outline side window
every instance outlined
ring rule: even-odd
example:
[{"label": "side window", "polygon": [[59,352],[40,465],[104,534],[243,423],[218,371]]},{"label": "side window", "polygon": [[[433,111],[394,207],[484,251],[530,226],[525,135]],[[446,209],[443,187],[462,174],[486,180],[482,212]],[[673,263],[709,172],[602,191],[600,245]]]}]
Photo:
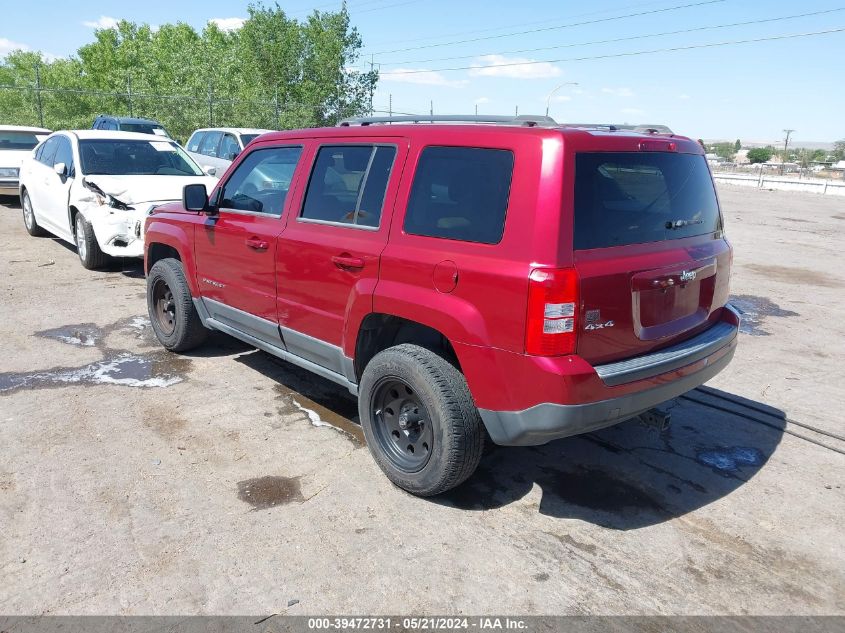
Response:
[{"label": "side window", "polygon": [[219,157],[226,160],[234,160],[240,150],[237,140],[235,137],[228,133],[223,135],[219,148]]},{"label": "side window", "polygon": [[371,227],[379,227],[386,188],[397,149],[389,146],[351,146],[324,146],[319,149],[309,182],[301,217],[305,219],[352,224]]},{"label": "side window", "polygon": [[115,130],[113,131],[119,130],[119,128],[118,124],[114,121],[106,121],[103,125],[103,129],[110,130]]},{"label": "side window", "polygon": [[198,152],[200,144],[204,138],[205,134],[204,132],[196,131],[190,139],[186,149],[191,152]]},{"label": "side window", "polygon": [[217,150],[222,134],[221,132],[213,132],[207,132],[199,146],[199,153],[207,156],[214,157],[218,156]]},{"label": "side window", "polygon": [[59,142],[59,137],[50,137],[44,144],[40,152],[39,161],[40,162],[47,166],[52,167],[54,158]]},{"label": "side window", "polygon": [[238,166],[225,185],[221,204],[222,208],[280,216],[284,208],[284,203],[290,187],[294,172],[302,151],[301,146],[293,147],[277,147],[252,151]]},{"label": "side window", "polygon": [[66,166],[68,174],[72,174],[74,165],[72,147],[70,141],[64,137],[58,137],[58,144],[56,153],[52,162],[54,165],[58,163],[64,163]]},{"label": "side window", "polygon": [[489,244],[496,244],[502,239],[513,171],[514,156],[510,150],[457,147],[428,147],[423,150],[415,173],[403,229],[410,234]]}]

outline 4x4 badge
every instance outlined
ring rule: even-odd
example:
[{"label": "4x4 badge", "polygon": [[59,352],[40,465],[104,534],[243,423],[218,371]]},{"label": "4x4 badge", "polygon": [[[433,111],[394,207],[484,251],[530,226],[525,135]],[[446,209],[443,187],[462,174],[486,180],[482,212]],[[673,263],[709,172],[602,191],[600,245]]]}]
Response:
[{"label": "4x4 badge", "polygon": [[605,322],[601,322],[600,310],[594,309],[596,310],[587,310],[585,313],[585,319],[586,321],[585,330],[594,330],[614,327],[615,323],[612,319]]}]

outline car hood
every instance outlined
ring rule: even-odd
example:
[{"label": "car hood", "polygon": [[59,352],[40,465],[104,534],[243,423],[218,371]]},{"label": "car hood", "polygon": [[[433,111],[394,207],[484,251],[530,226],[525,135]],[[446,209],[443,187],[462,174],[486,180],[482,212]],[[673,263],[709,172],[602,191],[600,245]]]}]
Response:
[{"label": "car hood", "polygon": [[24,160],[32,154],[32,150],[2,150],[0,153],[0,167],[9,168],[19,168]]},{"label": "car hood", "polygon": [[[162,176],[154,175],[124,176],[96,175],[84,176],[87,182],[96,185],[106,193],[128,205],[175,200],[181,200],[184,186],[188,184],[204,184],[209,193],[219,181],[215,178],[207,176]],[[95,194],[86,189],[83,198],[94,198]]]}]

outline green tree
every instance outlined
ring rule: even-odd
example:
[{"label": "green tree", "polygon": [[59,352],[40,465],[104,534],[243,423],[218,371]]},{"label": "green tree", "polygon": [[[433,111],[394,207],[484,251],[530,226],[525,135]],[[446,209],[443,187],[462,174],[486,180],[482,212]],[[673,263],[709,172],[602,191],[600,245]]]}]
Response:
[{"label": "green tree", "polygon": [[715,143],[711,148],[712,152],[728,161],[732,161],[734,159],[736,152],[734,148],[734,144],[729,142]]},{"label": "green tree", "polygon": [[734,150],[737,152],[741,150],[742,148],[742,144],[739,138],[735,142],[734,146]]},{"label": "green tree", "polygon": [[36,67],[41,75],[41,108],[46,126],[55,129],[89,127],[97,114],[135,115],[157,119],[183,140],[195,128],[208,125],[284,128],[334,124],[339,118],[367,113],[378,78],[377,72],[354,72],[362,44],[361,36],[351,24],[345,6],[338,12],[315,12],[302,21],[288,17],[278,4],[267,6],[259,3],[248,6],[249,17],[241,29],[226,33],[210,22],[200,33],[185,23],[165,24],[155,32],[149,25],[122,21],[114,28],[96,30],[93,41],[81,47],[73,57],[47,62],[39,53],[14,51],[0,62],[0,85],[15,87],[0,90],[0,108],[4,122],[26,124],[38,123],[38,93],[35,89]]},{"label": "green tree", "polygon": [[764,163],[770,160],[775,152],[772,147],[764,147],[762,148],[754,148],[748,151],[748,158],[751,164]]},{"label": "green tree", "polygon": [[845,160],[845,139],[841,139],[834,144],[833,158],[838,161],[841,160]]}]

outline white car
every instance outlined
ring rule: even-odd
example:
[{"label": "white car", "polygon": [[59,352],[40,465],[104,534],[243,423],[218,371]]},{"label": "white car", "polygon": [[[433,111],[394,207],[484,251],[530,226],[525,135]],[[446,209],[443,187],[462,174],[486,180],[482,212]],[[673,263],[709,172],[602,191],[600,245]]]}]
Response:
[{"label": "white car", "polygon": [[206,175],[176,142],[159,136],[119,131],[77,130],[56,132],[48,137],[22,162],[20,174],[20,196],[26,228],[30,235],[39,235],[46,231],[76,245],[82,265],[91,270],[105,265],[110,257],[143,257],[143,235],[145,219],[152,209],[164,203],[181,199],[184,185],[199,183],[211,190],[218,181]]},{"label": "white car", "polygon": [[203,169],[208,174],[220,178],[235,158],[254,138],[274,130],[247,128],[205,128],[196,130],[191,136],[185,147],[190,155]]},{"label": "white car", "polygon": [[19,171],[22,161],[31,154],[32,150],[52,132],[44,128],[8,125],[0,125],[0,195],[8,195],[17,196],[19,192]]}]

